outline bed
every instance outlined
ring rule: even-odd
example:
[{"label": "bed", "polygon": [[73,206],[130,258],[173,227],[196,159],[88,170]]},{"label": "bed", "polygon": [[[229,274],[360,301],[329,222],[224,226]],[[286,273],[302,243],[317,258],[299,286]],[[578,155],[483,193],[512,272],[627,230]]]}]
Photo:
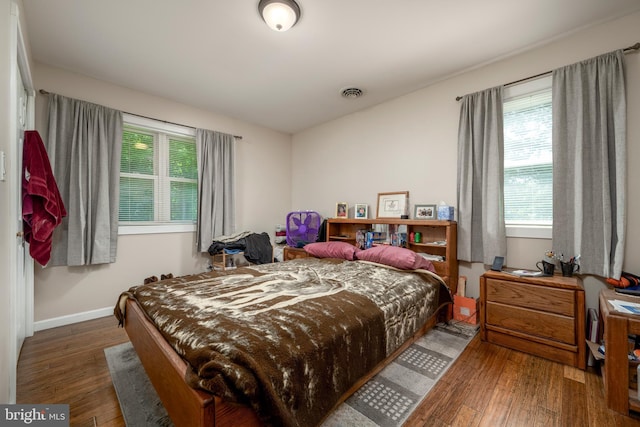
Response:
[{"label": "bed", "polygon": [[116,305],[116,315],[123,324],[150,379],[175,424],[187,426],[257,426],[262,425],[307,426],[319,425],[328,414],[398,354],[435,324],[440,309],[451,303],[451,294],[443,280],[433,272],[423,269],[405,271],[373,262],[311,257],[296,260],[174,278],[132,288],[122,294]]}]

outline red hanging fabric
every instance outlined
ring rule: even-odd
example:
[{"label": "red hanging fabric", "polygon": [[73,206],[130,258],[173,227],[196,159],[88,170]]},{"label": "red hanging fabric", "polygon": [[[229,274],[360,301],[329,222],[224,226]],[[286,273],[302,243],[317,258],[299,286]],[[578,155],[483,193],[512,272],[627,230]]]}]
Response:
[{"label": "red hanging fabric", "polygon": [[67,214],[54,177],[46,150],[38,131],[25,131],[23,150],[22,206],[22,213],[24,225],[24,238],[30,245],[30,255],[39,263],[44,266],[49,262],[50,258],[53,231]]}]

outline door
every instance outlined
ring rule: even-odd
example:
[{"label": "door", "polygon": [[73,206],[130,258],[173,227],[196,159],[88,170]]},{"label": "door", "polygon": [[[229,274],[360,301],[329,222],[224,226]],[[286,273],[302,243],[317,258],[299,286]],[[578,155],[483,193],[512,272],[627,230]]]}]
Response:
[{"label": "door", "polygon": [[25,46],[18,17],[19,11],[16,3],[12,3],[11,53],[13,60],[11,66],[9,98],[10,102],[10,127],[14,132],[10,142],[10,147],[7,162],[14,167],[9,168],[11,175],[10,197],[11,211],[10,225],[16,239],[9,255],[11,266],[9,291],[10,309],[9,346],[9,403],[15,403],[16,394],[17,365],[22,346],[26,337],[33,334],[34,303],[33,274],[33,259],[29,256],[28,247],[23,238],[22,205],[22,158],[24,130],[34,128],[35,107],[34,109],[35,93]]},{"label": "door", "polygon": [[[18,199],[15,204],[17,207],[15,229],[16,227],[16,288],[14,291],[15,298],[14,305],[15,320],[16,359],[17,361],[24,341],[27,335],[27,315],[29,311],[26,306],[27,302],[27,278],[26,270],[28,253],[28,249],[23,237],[22,204],[21,191],[17,191],[17,195]],[[27,128],[27,113],[28,95],[19,72],[17,76],[16,135],[17,146],[16,155],[17,159],[15,164],[22,165],[23,144],[24,138],[24,132]],[[15,182],[21,185],[22,179],[22,167],[14,168],[16,173]]]}]

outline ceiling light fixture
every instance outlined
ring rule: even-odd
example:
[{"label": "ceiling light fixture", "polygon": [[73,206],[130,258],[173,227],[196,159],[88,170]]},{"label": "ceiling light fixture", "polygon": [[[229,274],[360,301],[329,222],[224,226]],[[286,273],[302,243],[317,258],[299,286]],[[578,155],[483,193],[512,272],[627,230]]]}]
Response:
[{"label": "ceiling light fixture", "polygon": [[293,0],[260,0],[258,6],[259,12],[263,19],[271,29],[281,32],[286,31],[295,25],[299,19],[301,13],[298,4]]}]

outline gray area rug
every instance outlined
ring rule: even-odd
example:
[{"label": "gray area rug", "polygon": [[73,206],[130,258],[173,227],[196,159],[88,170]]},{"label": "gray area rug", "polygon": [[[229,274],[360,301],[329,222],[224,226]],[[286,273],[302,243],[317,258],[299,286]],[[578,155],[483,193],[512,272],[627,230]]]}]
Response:
[{"label": "gray area rug", "polygon": [[[401,426],[464,349],[477,332],[478,328],[470,325],[459,323],[453,323],[449,325],[438,325],[418,340],[335,410],[321,426],[326,427],[394,427]],[[126,343],[105,349],[106,358],[126,425],[131,427],[146,426],[169,426],[173,425],[148,378],[131,344]]]},{"label": "gray area rug", "polygon": [[161,402],[146,373],[131,343],[127,342],[104,350],[109,369],[126,425],[131,427],[154,426],[174,426]]}]

